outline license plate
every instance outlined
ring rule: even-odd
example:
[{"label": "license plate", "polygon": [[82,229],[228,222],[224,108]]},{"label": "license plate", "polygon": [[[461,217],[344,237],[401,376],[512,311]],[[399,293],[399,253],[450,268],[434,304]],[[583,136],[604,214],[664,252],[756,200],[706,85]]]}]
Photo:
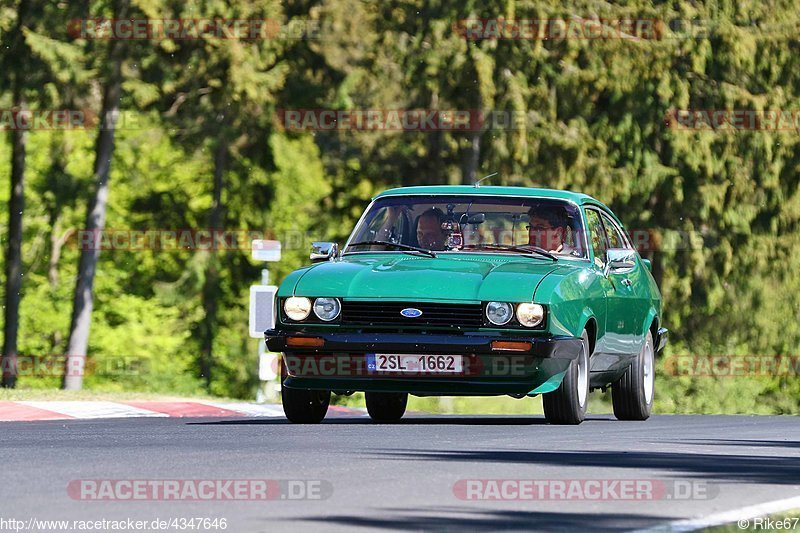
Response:
[{"label": "license plate", "polygon": [[463,357],[459,355],[435,355],[413,354],[366,354],[368,373],[399,373],[430,374],[459,374],[463,372]]}]

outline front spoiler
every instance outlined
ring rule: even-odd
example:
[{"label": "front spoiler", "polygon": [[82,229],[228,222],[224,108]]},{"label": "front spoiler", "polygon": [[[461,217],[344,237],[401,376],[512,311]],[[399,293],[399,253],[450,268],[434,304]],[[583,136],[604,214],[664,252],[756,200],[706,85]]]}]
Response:
[{"label": "front spoiler", "polygon": [[338,392],[360,391],[365,392],[385,392],[406,393],[418,396],[485,396],[512,395],[521,397],[525,395],[534,396],[552,391],[558,388],[567,369],[545,369],[541,367],[525,379],[505,380],[474,379],[430,378],[409,379],[387,378],[327,378],[296,376],[287,376],[283,383],[283,387],[294,389],[330,390]]}]

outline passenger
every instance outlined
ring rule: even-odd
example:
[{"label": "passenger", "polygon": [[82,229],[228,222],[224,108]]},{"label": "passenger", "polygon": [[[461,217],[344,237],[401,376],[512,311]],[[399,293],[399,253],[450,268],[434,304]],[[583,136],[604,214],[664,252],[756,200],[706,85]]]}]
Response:
[{"label": "passenger", "polygon": [[533,207],[528,213],[530,223],[527,227],[529,238],[529,245],[536,246],[545,250],[551,253],[572,254],[576,249],[565,241],[568,234],[567,225],[565,218],[562,213],[557,210],[546,208],[537,208]]}]

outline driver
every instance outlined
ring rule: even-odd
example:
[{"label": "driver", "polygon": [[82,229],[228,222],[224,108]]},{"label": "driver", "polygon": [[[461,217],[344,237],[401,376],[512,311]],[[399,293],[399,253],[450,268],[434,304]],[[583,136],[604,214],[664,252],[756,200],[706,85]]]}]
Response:
[{"label": "driver", "polygon": [[564,216],[557,209],[547,208],[538,209],[534,207],[529,212],[529,225],[527,226],[529,237],[529,245],[536,246],[552,253],[568,254],[572,253],[575,249],[564,241],[567,235],[567,224]]},{"label": "driver", "polygon": [[448,236],[442,228],[443,212],[438,208],[434,207],[427,210],[420,215],[417,220],[417,241],[420,247],[435,251],[440,251],[445,250],[445,245]]}]

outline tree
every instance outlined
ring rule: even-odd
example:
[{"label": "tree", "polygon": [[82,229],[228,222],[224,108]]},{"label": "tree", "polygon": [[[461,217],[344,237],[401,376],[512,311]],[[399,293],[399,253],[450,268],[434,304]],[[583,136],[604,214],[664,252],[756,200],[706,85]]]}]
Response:
[{"label": "tree", "polygon": [[[188,147],[198,147],[210,154],[212,166],[211,202],[206,219],[209,231],[223,231],[233,217],[229,215],[228,192],[235,186],[233,172],[238,169],[243,181],[249,180],[250,165],[263,164],[269,160],[269,153],[266,149],[270,126],[270,110],[287,71],[281,52],[284,44],[276,38],[221,39],[217,36],[205,36],[201,39],[190,41],[184,40],[169,44],[161,49],[162,60],[147,73],[148,79],[160,79],[159,86],[163,92],[160,105],[166,104],[165,119],[177,127],[177,141]],[[199,373],[210,389],[215,365],[214,344],[219,325],[218,312],[223,296],[221,285],[222,272],[226,266],[222,256],[233,251],[214,249],[199,253],[194,260],[202,263],[202,275],[200,294],[203,316],[196,327],[200,342]],[[185,5],[178,15],[186,18],[197,17],[222,20],[278,20],[283,16],[278,2],[247,2],[228,6],[217,4],[206,6],[199,14],[192,5]]]},{"label": "tree", "polygon": [[[97,235],[104,230],[109,191],[109,177],[114,147],[116,128],[119,113],[123,79],[122,71],[125,49],[125,40],[114,39],[109,46],[108,63],[99,126],[95,148],[95,160],[93,176],[96,187],[88,208],[84,230],[91,235]],[[93,286],[100,250],[100,246],[89,246],[82,250],[79,263],[67,351],[67,357],[63,383],[63,388],[67,390],[78,390],[82,388],[83,372],[88,345],[93,305]],[[128,16],[129,6],[128,0],[115,0],[113,10],[113,19],[123,19]]]},{"label": "tree", "polygon": [[26,33],[31,25],[41,20],[43,4],[27,0],[21,0],[17,6],[17,18],[11,33],[10,45],[4,47],[0,59],[0,69],[8,74],[0,82],[0,90],[10,90],[12,106],[17,117],[15,127],[10,128],[9,137],[11,148],[10,194],[8,205],[8,244],[6,249],[5,268],[6,276],[2,357],[0,361],[3,387],[15,387],[17,379],[19,312],[21,297],[23,273],[22,259],[23,219],[25,203],[25,182],[28,128],[20,123],[29,110],[29,101],[32,97],[37,102],[42,101],[39,89],[47,78],[46,65],[33,54],[26,40]]}]

